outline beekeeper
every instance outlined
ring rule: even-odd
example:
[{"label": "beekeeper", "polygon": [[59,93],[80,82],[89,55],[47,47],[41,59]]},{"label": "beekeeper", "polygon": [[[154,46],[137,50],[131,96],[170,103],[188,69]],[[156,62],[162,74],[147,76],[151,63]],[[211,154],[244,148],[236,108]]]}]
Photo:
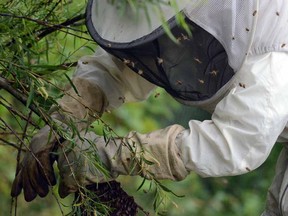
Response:
[{"label": "beekeeper", "polygon": [[[140,9],[138,14],[127,8],[123,16],[110,1],[90,0],[87,9],[87,26],[92,38],[100,45],[94,56],[86,56],[80,59],[73,81],[78,93],[71,87],[59,103],[64,112],[54,110],[52,116],[64,127],[69,127],[67,122],[74,122],[85,139],[76,139],[73,149],[70,141],[64,141],[60,146],[57,159],[61,177],[59,193],[62,198],[83,186],[116,178],[119,175],[141,175],[147,178],[182,180],[192,171],[203,177],[230,176],[244,174],[257,168],[266,160],[276,141],[287,143],[288,135],[287,125],[288,113],[288,2],[284,0],[267,1],[263,0],[205,0],[177,1],[178,10],[168,4],[161,5],[162,17],[155,11],[155,7],[149,2],[147,10]],[[156,86],[162,87],[178,101],[184,104],[198,107],[212,112],[211,120],[202,121],[190,120],[186,129],[177,124],[146,134],[130,132],[127,136],[105,143],[104,138],[84,130],[106,110],[113,110],[127,102],[144,100]],[[59,137],[46,126],[33,138],[30,146],[31,152],[26,155],[17,174],[12,190],[12,196],[18,196],[23,187],[26,200],[31,201],[38,195],[42,197],[48,193],[49,186],[56,183],[52,166],[55,159],[50,155]],[[286,191],[288,184],[287,169],[288,159],[287,150],[284,146],[278,162],[275,178],[268,194],[267,208],[263,215],[288,215],[288,199]],[[87,159],[84,152],[96,152],[99,159],[110,172],[108,177],[102,174]],[[180,26],[176,15],[180,10],[185,17],[186,22],[192,34]],[[166,22],[175,38],[169,37],[163,26],[163,18]]]}]

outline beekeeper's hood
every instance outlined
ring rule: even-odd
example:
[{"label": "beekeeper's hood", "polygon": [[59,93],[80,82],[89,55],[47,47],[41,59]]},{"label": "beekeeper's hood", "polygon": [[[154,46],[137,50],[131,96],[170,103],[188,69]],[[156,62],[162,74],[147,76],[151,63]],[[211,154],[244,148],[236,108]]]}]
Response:
[{"label": "beekeeper's hood", "polygon": [[[124,10],[118,7],[119,1],[113,1],[114,5],[108,0],[89,0],[86,13],[86,21],[89,32],[94,40],[109,53],[115,56],[121,60],[134,71],[146,79],[155,84],[164,88],[169,93],[177,99],[181,101],[202,101],[211,97],[234,75],[233,70],[229,67],[226,53],[222,45],[210,34],[186,18],[187,24],[192,30],[192,36],[186,33],[188,32],[178,25],[176,20],[175,15],[184,9],[190,0],[177,0],[177,9],[169,5],[167,0],[162,1],[160,6],[162,12],[157,11],[157,5],[147,2],[147,7],[134,10],[127,5]],[[170,31],[178,42],[173,41],[163,26],[163,20],[167,21]]]}]

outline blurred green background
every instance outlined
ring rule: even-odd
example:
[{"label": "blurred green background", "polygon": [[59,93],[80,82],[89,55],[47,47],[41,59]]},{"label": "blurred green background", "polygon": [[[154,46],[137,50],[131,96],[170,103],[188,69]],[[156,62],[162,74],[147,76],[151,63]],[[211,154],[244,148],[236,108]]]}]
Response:
[{"label": "blurred green background", "polygon": [[[58,86],[63,86],[63,83],[67,83],[67,79],[64,74],[71,76],[75,68],[56,69],[52,66],[76,62],[82,55],[92,55],[97,46],[88,35],[82,21],[73,26],[77,31],[69,29],[55,32],[38,41],[33,35],[38,30],[47,26],[38,23],[25,18],[41,20],[46,19],[48,23],[59,23],[85,12],[85,1],[43,1],[14,0],[0,2],[0,75],[12,80],[10,73],[14,72],[18,76],[24,79],[31,71],[40,76],[36,78],[45,80],[45,89],[52,98],[56,99],[58,91],[51,87],[50,82]],[[266,192],[272,180],[275,165],[281,146],[277,144],[266,162],[257,170],[242,176],[215,178],[201,178],[192,172],[184,181],[179,182],[163,181],[164,185],[183,198],[179,198],[168,193],[170,200],[165,203],[164,208],[166,215],[197,216],[253,216],[260,215],[265,205]],[[146,101],[135,103],[126,104],[109,114],[103,115],[103,120],[107,123],[120,135],[124,135],[132,129],[144,133],[176,123],[187,127],[189,119],[195,119],[202,120],[209,119],[210,115],[200,110],[182,105],[177,102],[161,89],[156,89]],[[16,116],[2,104],[7,104],[27,116],[30,110],[20,103],[4,89],[0,89],[0,138],[7,142],[0,141],[0,216],[15,215],[12,206],[10,194],[11,185],[15,175],[17,150],[6,142],[16,143],[15,136],[2,123],[4,121],[17,132],[23,131],[25,121]],[[57,196],[57,185],[46,198],[38,198],[30,203],[25,202],[21,193],[17,201],[17,216],[36,216],[64,215],[71,210],[72,196],[62,200]],[[153,215],[152,204],[155,196],[152,192],[148,192],[149,182],[145,183],[144,187],[136,191],[143,180],[139,177],[132,177],[122,176],[118,178],[126,192],[133,196],[142,207]],[[101,133],[101,125],[96,121],[93,127]],[[43,122],[37,120],[38,116],[31,117],[43,127]],[[13,46],[7,47],[8,41],[14,41]],[[16,15],[20,17],[6,16],[2,14]],[[39,102],[40,107],[46,105]]]}]

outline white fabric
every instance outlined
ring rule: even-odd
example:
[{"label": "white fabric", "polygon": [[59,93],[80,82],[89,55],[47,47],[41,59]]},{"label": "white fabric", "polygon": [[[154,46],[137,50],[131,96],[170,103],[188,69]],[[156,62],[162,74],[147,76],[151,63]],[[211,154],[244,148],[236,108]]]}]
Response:
[{"label": "white fabric", "polygon": [[[217,176],[242,174],[258,167],[265,161],[278,137],[280,141],[288,142],[288,130],[286,126],[288,115],[288,53],[271,51],[288,51],[288,30],[287,25],[288,13],[284,14],[288,7],[288,2],[284,0],[276,0],[272,2],[267,0],[214,0],[198,1],[191,1],[191,8],[186,8],[186,13],[192,20],[219,39],[224,46],[229,56],[229,61],[232,67],[238,71],[233,79],[216,95],[208,101],[200,103],[201,107],[208,107],[211,111],[217,105],[211,120],[202,122],[191,120],[189,124],[189,129],[179,135],[180,142],[178,144],[182,151],[183,159],[188,170],[193,170],[203,176]],[[144,100],[155,86],[148,82],[99,48],[94,56],[84,57],[79,61],[79,67],[76,75],[92,80],[103,89],[109,101],[109,109],[117,108],[124,102]],[[108,28],[113,29],[112,23]]]},{"label": "white fabric", "polygon": [[[244,173],[254,169],[263,163],[269,154],[278,136],[283,132],[281,137],[282,141],[288,141],[285,136],[287,129],[286,125],[288,117],[288,92],[286,89],[288,85],[288,54],[276,52],[255,56],[249,56],[245,63],[233,79],[227,84],[229,87],[227,91],[223,91],[223,95],[216,95],[219,102],[212,116],[212,120],[201,122],[193,120],[189,121],[189,128],[182,134],[178,138],[183,141],[178,143],[184,156],[182,158],[185,163],[188,170],[194,171],[203,176],[212,176],[235,175]],[[95,56],[85,57],[80,60],[79,67],[76,75],[95,81],[103,90],[109,101],[109,105],[110,109],[116,108],[124,102],[121,98],[125,98],[125,102],[141,100],[145,99],[154,86],[152,85],[115,59],[114,60],[101,49],[98,50]],[[205,106],[209,107],[212,103],[207,103]],[[85,60],[85,64],[80,63]]]},{"label": "white fabric", "polygon": [[245,62],[242,67],[231,82],[233,82],[230,92],[218,103],[212,116],[212,120],[201,122],[193,120],[189,122],[189,129],[179,136],[183,139],[178,143],[182,153],[182,158],[188,170],[192,170],[205,177],[210,176],[219,176],[236,175],[248,172],[257,168],[265,161],[269,154],[278,137],[286,126],[288,117],[288,54],[274,52],[256,56],[250,56]]},{"label": "white fabric", "polygon": [[199,25],[216,37],[222,44],[224,46],[229,57],[230,66],[237,71],[239,70],[245,58],[246,54],[262,54],[269,51],[288,51],[288,30],[287,26],[288,14],[287,12],[288,4],[287,0],[276,0],[272,2],[268,0],[208,0],[204,1],[200,0],[193,0],[189,6],[185,8],[185,13],[191,20]]},{"label": "white fabric", "polygon": [[102,89],[106,96],[108,100],[108,105],[107,110],[111,110],[116,108],[125,102],[130,102],[144,100],[155,87],[155,86],[134,72],[129,68],[122,64],[123,63],[109,55],[102,49],[98,48],[94,56],[85,56],[81,58],[78,62],[78,66],[75,74],[73,75],[76,77],[80,77],[88,79],[92,82],[94,82]]}]

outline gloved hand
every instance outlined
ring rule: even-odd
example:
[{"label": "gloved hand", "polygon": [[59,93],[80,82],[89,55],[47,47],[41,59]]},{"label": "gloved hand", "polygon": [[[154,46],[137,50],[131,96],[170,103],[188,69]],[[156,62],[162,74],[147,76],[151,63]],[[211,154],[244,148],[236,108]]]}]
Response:
[{"label": "gloved hand", "polygon": [[[126,137],[111,139],[107,144],[103,138],[91,132],[85,134],[82,139],[77,139],[72,145],[65,144],[63,149],[58,153],[58,167],[60,172],[61,180],[59,188],[60,197],[64,198],[70,193],[75,192],[83,187],[96,183],[106,182],[115,178],[119,175],[140,175],[146,178],[181,180],[185,178],[188,174],[181,158],[181,154],[177,146],[177,135],[185,129],[181,126],[177,125],[173,125],[164,129],[155,131],[148,134],[140,134],[136,132],[130,132]],[[103,174],[96,165],[95,160],[101,161],[108,171],[108,174]]]},{"label": "gloved hand", "polygon": [[[23,188],[24,192],[25,201],[31,201],[38,195],[42,197],[46,196],[49,190],[49,186],[56,185],[56,180],[54,175],[53,166],[55,159],[53,152],[57,150],[57,143],[64,141],[57,135],[55,131],[50,130],[50,126],[46,126],[37,133],[31,141],[29,149],[20,165],[19,169],[17,170],[15,179],[13,183],[11,194],[12,198],[18,196]],[[107,105],[107,101],[105,95],[99,87],[88,80],[81,78],[75,78],[72,80],[78,92],[78,95],[73,88],[68,89],[67,92],[59,102],[61,110],[53,110],[52,118],[58,120],[63,128],[68,128],[71,123],[75,123],[76,129],[79,131],[83,130],[87,127],[99,116],[101,116]]]},{"label": "gloved hand", "polygon": [[14,197],[18,196],[21,192],[22,188],[24,189],[24,196],[26,201],[31,201],[39,194],[40,198],[46,196],[49,191],[49,186],[52,186],[56,184],[56,181],[52,166],[55,159],[51,153],[56,143],[59,138],[56,134],[51,131],[49,126],[45,126],[34,136],[29,147],[28,151],[20,165],[19,169],[17,171],[15,179],[12,186],[11,196]]}]

